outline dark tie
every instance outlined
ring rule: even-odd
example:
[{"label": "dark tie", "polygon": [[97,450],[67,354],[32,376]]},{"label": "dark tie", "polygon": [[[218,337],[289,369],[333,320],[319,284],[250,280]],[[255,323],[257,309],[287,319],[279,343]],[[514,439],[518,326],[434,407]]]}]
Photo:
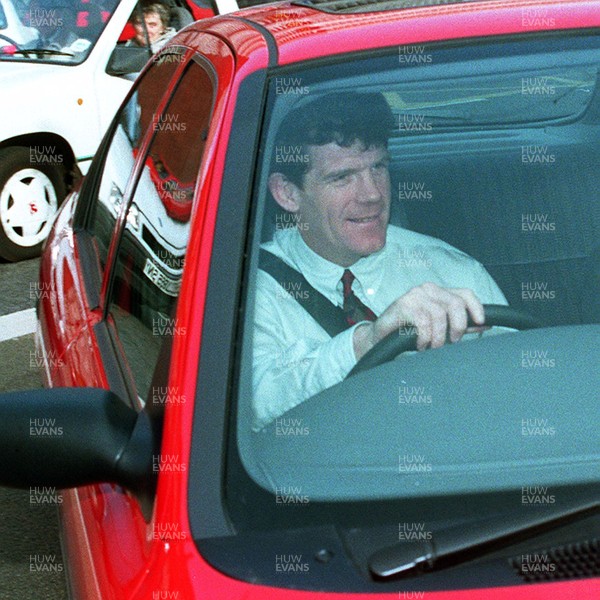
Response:
[{"label": "dark tie", "polygon": [[377,319],[375,313],[370,309],[356,296],[352,290],[352,284],[355,278],[354,274],[346,268],[341,279],[343,286],[343,309],[347,323],[351,326],[363,320],[373,321]]}]

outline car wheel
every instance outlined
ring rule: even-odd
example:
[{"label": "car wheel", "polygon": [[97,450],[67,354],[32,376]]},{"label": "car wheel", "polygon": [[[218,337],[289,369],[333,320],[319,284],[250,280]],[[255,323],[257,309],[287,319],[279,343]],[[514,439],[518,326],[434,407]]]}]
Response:
[{"label": "car wheel", "polygon": [[27,147],[15,147],[0,150],[0,257],[10,261],[15,261],[38,256],[41,250],[42,244],[49,232],[59,206],[66,194],[63,164],[47,164],[43,162],[43,157],[36,155],[34,162]]}]

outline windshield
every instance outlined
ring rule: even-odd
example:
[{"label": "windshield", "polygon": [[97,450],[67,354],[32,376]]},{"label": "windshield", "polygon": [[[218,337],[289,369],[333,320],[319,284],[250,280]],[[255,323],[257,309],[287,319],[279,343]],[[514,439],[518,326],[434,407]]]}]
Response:
[{"label": "windshield", "polygon": [[118,4],[118,0],[90,0],[86,2],[79,0],[19,0],[18,18],[13,27],[13,35],[6,34],[10,40],[4,40],[0,48],[0,60],[39,61],[49,61],[67,64],[79,64],[85,60],[95,45]]},{"label": "windshield", "polygon": [[[596,377],[590,352],[573,367],[568,354],[595,347],[588,330],[565,327],[600,321],[597,301],[590,297],[589,281],[597,281],[598,235],[593,187],[600,150],[597,113],[599,53],[590,50],[463,62],[422,47],[402,47],[394,56],[272,77],[258,197],[263,200],[254,252],[257,257],[247,372],[238,419],[242,459],[253,476],[264,487],[288,490],[290,480],[310,498],[325,500],[377,499],[517,487],[527,469],[537,468],[548,484],[590,478],[592,447],[583,439],[568,449],[555,443],[556,407],[526,408],[532,386],[541,393],[591,395],[587,373]],[[464,288],[483,305],[505,305],[536,316],[543,328],[516,334],[512,318],[482,333],[453,327],[454,305],[461,303]],[[347,376],[363,353],[361,334],[381,339],[399,327],[413,331],[427,352],[407,353],[351,379]],[[498,420],[521,436],[502,444],[506,431],[481,418],[493,407]],[[447,327],[445,334],[459,344],[436,343],[426,328]],[[565,427],[580,439],[582,422],[565,416]],[[577,461],[582,470],[560,473],[565,462]],[[442,324],[422,313],[442,311]],[[529,430],[539,443],[526,445]],[[570,381],[575,369],[581,369],[577,382]],[[467,302],[464,316],[475,315]]]}]

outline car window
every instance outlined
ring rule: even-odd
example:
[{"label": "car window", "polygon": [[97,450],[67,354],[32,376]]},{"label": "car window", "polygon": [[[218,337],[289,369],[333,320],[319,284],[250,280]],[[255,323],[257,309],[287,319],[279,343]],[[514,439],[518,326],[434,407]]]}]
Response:
[{"label": "car window", "polygon": [[108,251],[118,216],[124,208],[123,197],[132,174],[135,161],[145,136],[152,133],[153,115],[158,114],[162,94],[177,70],[181,59],[179,55],[173,55],[174,60],[153,62],[149,69],[137,83],[127,102],[116,118],[112,137],[105,155],[104,164],[97,191],[97,201],[92,205],[90,227],[101,271],[103,274],[106,263]]},{"label": "car window", "polygon": [[[151,392],[151,380],[163,341],[176,334],[185,336],[185,327],[177,321],[174,310],[182,281],[195,186],[202,158],[213,101],[213,85],[210,73],[197,62],[190,62],[165,108],[151,116],[151,139],[132,197],[127,203],[127,214],[112,273],[112,290],[108,299],[109,313],[116,325],[117,333],[135,383],[137,394],[144,402]],[[155,89],[139,87],[137,97],[143,116],[146,103],[154,104]]]}]

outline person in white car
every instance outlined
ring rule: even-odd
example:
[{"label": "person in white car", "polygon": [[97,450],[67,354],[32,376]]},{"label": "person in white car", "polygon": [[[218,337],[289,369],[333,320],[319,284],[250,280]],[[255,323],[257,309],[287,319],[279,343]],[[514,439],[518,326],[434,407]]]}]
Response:
[{"label": "person in white car", "polygon": [[143,4],[136,9],[132,16],[132,24],[135,30],[135,37],[128,44],[130,45],[147,46],[146,33],[147,31],[148,40],[153,54],[157,52],[176,34],[176,30],[169,26],[170,18],[170,9],[161,2],[153,2],[151,3]]}]

